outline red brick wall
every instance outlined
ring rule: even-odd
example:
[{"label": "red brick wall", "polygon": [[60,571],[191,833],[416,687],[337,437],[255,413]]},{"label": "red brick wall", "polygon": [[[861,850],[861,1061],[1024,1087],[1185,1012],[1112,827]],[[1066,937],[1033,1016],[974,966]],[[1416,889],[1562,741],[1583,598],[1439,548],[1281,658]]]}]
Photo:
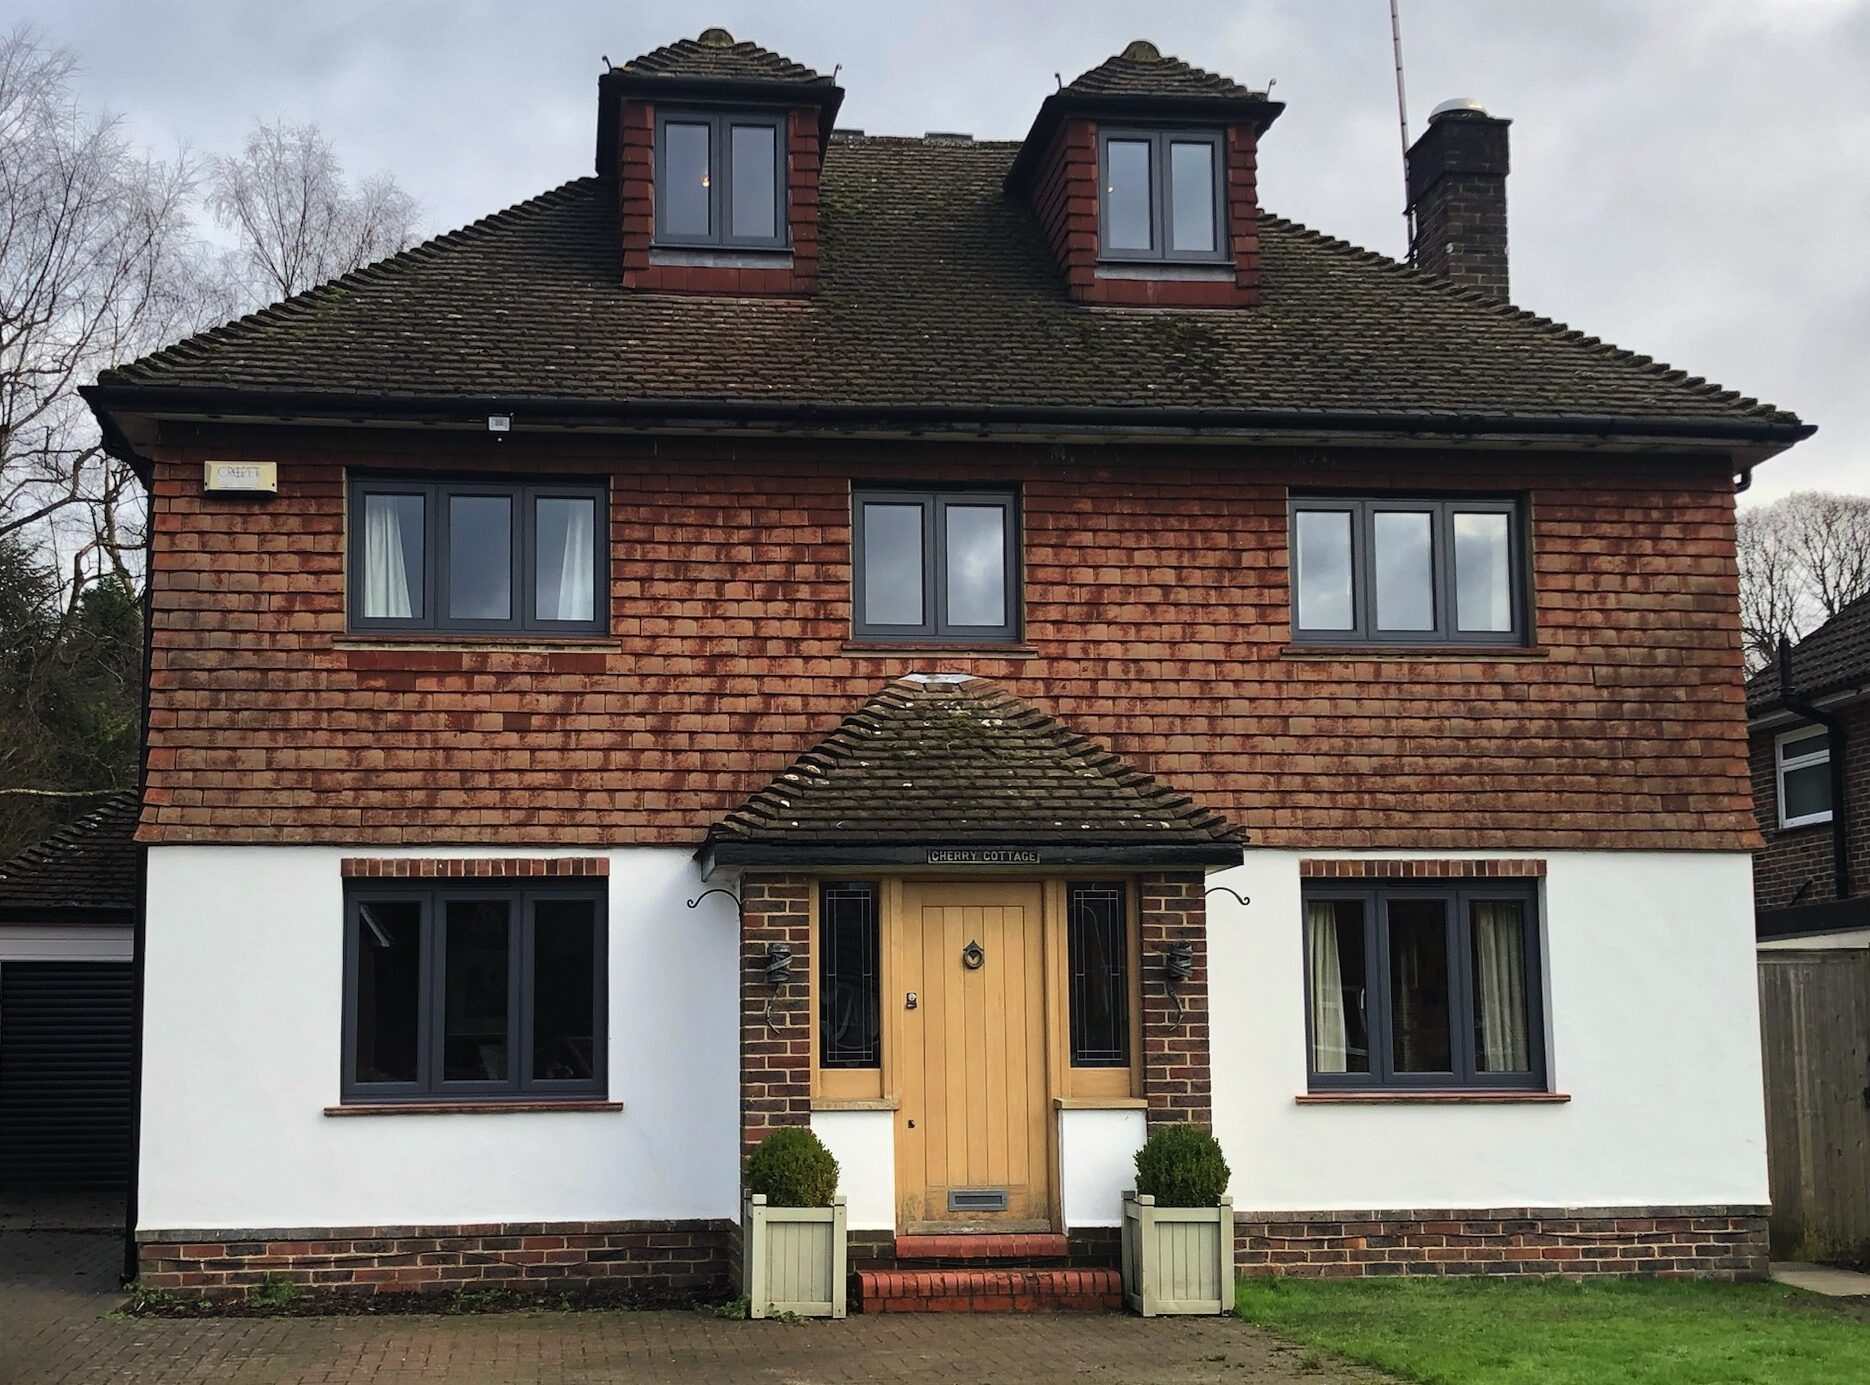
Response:
[{"label": "red brick wall", "polygon": [[[810,1125],[811,1106],[810,911],[811,885],[808,876],[749,874],[741,882],[741,1072],[742,1152],[748,1152],[770,1130],[787,1125]],[[780,943],[791,948],[791,981],[778,989],[766,983],[765,971],[770,943]]]},{"label": "red brick wall", "polygon": [[1257,132],[1249,125],[1226,126],[1224,160],[1228,234],[1232,252],[1233,277],[1212,280],[1111,278],[1096,274],[1099,238],[1096,123],[1078,117],[1063,122],[1034,179],[1030,201],[1064,276],[1068,294],[1076,301],[1110,304],[1212,307],[1243,306],[1258,302],[1260,275],[1257,190]]},{"label": "red brick wall", "polygon": [[[1755,810],[1765,845],[1754,856],[1754,887],[1756,908],[1769,909],[1789,906],[1797,895],[1800,904],[1835,900],[1833,823],[1823,823],[1787,829],[1780,828],[1775,765],[1775,740],[1789,725],[1754,732],[1750,739],[1750,763]],[[1840,710],[1849,743],[1845,791],[1850,809],[1848,849],[1854,895],[1870,894],[1870,703]]]},{"label": "red brick wall", "polygon": [[787,205],[792,264],[758,267],[651,264],[654,223],[654,108],[649,102],[632,101],[621,104],[618,187],[623,284],[645,290],[737,295],[810,294],[816,290],[818,278],[818,202],[821,159],[816,109],[800,108],[788,113]]},{"label": "red brick wall", "polygon": [[[152,505],[153,703],[143,840],[379,843],[688,844],[888,679],[912,670],[963,670],[996,678],[1251,831],[1256,844],[1337,849],[1750,848],[1754,843],[1741,692],[1731,486],[1720,463],[1370,454],[730,441],[572,440],[200,430],[159,447]],[[345,636],[344,464],[608,475],[611,483],[610,636],[579,644]],[[1531,509],[1535,649],[1509,654],[1292,650],[1289,646],[1286,521],[1288,485],[1523,491]],[[850,648],[849,484],[878,477],[1018,483],[1023,498],[1026,654]],[[204,496],[199,461],[210,454],[278,461],[281,492],[269,500]]]},{"label": "red brick wall", "polygon": [[[1142,1085],[1148,1126],[1184,1122],[1208,1128],[1212,1125],[1212,1084],[1208,992],[1208,964],[1205,919],[1205,878],[1199,870],[1144,875],[1139,882],[1139,942],[1142,970]],[[1194,967],[1188,980],[1172,987],[1166,978],[1163,955],[1178,942],[1190,945]]]}]

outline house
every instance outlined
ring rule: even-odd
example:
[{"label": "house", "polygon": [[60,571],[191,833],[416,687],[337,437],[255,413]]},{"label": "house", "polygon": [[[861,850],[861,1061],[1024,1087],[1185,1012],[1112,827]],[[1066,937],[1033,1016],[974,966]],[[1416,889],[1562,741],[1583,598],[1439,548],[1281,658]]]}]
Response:
[{"label": "house", "polygon": [[121,1190],[130,1172],[134,1033],[132,1009],[133,926],[138,897],[136,832],[138,796],[128,792],[111,796],[75,822],[0,864],[0,1198],[41,1197],[49,1190]]},{"label": "house", "polygon": [[1765,847],[1755,857],[1754,894],[1760,948],[1870,947],[1870,633],[1870,593],[1851,602],[1747,681],[1747,698],[1755,808]]},{"label": "house", "polygon": [[149,1284],[217,1294],[270,1274],[322,1286],[601,1282],[642,1295],[720,1290],[735,1246],[741,1154],[771,1128],[810,1124],[837,1154],[861,1273],[925,1261],[928,1233],[1022,1234],[963,1246],[1055,1266],[1112,1264],[1121,1193],[1150,1124],[1212,1125],[1232,1162],[1242,1270],[1320,1274],[1505,1271],[1763,1273],[1766,1185],[1750,908],[1751,809],[1733,534],[1735,480],[1811,431],[1794,416],[1507,304],[1507,123],[1466,102],[1441,109],[1410,152],[1419,264],[1404,267],[1263,210],[1255,160],[1283,105],[1139,42],[1047,96],[1020,142],[841,131],[834,78],[713,29],[599,78],[595,174],[104,376],[85,393],[111,445],[152,487],[148,781],[138,834],[148,858],[138,1249]]}]

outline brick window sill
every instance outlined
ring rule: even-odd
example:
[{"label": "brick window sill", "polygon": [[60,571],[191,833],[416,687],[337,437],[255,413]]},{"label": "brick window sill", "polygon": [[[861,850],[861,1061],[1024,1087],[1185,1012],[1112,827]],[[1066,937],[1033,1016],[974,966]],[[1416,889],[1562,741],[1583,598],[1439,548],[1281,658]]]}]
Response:
[{"label": "brick window sill", "polygon": [[1036,647],[1023,644],[987,644],[971,641],[951,641],[921,640],[900,642],[886,641],[853,641],[842,643],[839,651],[847,655],[866,656],[937,654],[949,655],[962,654],[983,657],[1026,659],[1036,657],[1039,652]]},{"label": "brick window sill", "polygon": [[1295,1096],[1295,1103],[1301,1105],[1398,1105],[1417,1104],[1440,1105],[1467,1104],[1562,1104],[1571,1101],[1570,1094],[1516,1090],[1449,1089],[1425,1089],[1421,1090],[1354,1090],[1309,1092]]},{"label": "brick window sill", "polygon": [[614,1113],[624,1110],[621,1102],[602,1100],[565,1099],[524,1101],[492,1100],[441,1102],[380,1102],[326,1106],[322,1113],[328,1117],[351,1117],[585,1112]]},{"label": "brick window sill", "polygon": [[507,636],[485,632],[369,632],[333,637],[332,648],[347,650],[422,649],[525,651],[529,650],[622,652],[622,642],[607,636],[552,635],[523,633]]},{"label": "brick window sill", "polygon": [[1550,657],[1550,650],[1541,646],[1469,644],[1391,644],[1385,643],[1361,644],[1288,643],[1280,647],[1280,657],[1291,659],[1342,660],[1346,658],[1400,660],[1431,658],[1442,660],[1457,659],[1483,660],[1493,662],[1542,660]]}]

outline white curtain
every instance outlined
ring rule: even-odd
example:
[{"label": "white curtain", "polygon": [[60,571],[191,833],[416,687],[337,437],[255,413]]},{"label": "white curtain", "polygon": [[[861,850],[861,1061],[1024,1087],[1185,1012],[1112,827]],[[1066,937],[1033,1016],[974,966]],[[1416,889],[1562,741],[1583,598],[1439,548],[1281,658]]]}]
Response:
[{"label": "white curtain", "polygon": [[1348,1046],[1341,963],[1335,907],[1331,901],[1313,901],[1307,904],[1306,923],[1307,962],[1310,985],[1310,1015],[1314,1072],[1339,1074],[1348,1070]]},{"label": "white curtain", "polygon": [[1488,1072],[1524,1072],[1529,1066],[1521,905],[1511,901],[1475,902],[1470,909],[1475,952],[1475,981],[1479,1035],[1478,1070]]},{"label": "white curtain", "polygon": [[[397,497],[369,495],[365,497],[364,572],[364,616],[372,618],[408,618],[413,613],[405,563],[405,541]],[[420,535],[410,535],[410,539],[419,540]]]},{"label": "white curtain", "polygon": [[591,502],[574,500],[562,504],[565,525],[556,614],[555,619],[588,621],[594,617],[594,506]]}]

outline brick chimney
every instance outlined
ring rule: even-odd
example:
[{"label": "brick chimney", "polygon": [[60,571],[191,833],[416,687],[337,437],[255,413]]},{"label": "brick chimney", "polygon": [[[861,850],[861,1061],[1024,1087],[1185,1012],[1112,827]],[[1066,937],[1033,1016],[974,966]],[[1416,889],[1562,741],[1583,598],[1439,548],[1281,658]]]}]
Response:
[{"label": "brick chimney", "polygon": [[1423,270],[1505,301],[1509,292],[1506,193],[1506,179],[1509,169],[1508,120],[1491,117],[1475,100],[1459,99],[1442,103],[1431,115],[1428,128],[1407,152],[1408,201],[1416,225],[1412,261]]}]

